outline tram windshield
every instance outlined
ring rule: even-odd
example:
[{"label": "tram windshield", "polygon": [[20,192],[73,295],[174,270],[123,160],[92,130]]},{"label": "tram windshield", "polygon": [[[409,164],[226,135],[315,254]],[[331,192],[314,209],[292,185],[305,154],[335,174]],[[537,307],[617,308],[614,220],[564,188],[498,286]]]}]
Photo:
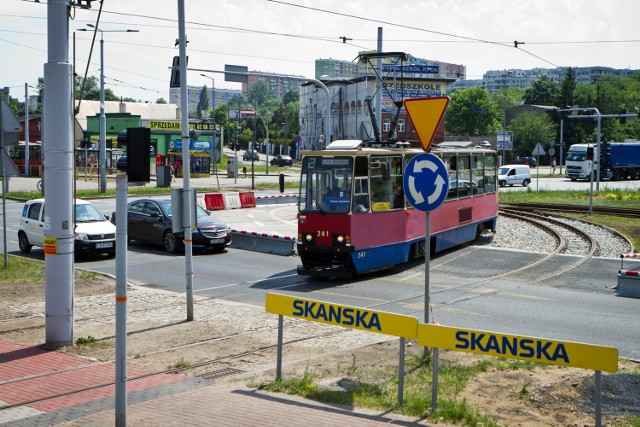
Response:
[{"label": "tram windshield", "polygon": [[307,156],[303,161],[301,178],[300,211],[305,212],[336,213],[346,213],[350,211],[353,176],[353,157],[333,157]]}]

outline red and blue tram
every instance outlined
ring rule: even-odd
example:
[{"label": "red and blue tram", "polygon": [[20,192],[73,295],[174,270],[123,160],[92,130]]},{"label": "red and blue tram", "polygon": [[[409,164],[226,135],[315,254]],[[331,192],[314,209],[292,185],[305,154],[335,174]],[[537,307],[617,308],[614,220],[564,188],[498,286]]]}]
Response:
[{"label": "red and blue tram", "polygon": [[[300,275],[343,278],[394,266],[424,255],[426,224],[425,213],[415,209],[405,200],[403,188],[403,173],[408,162],[423,150],[408,148],[401,143],[389,146],[367,147],[360,141],[334,141],[325,150],[303,152],[299,205],[297,250],[302,262],[297,270]],[[483,230],[495,231],[498,212],[497,175],[497,159],[495,150],[458,144],[446,147],[442,144],[432,147],[430,152],[440,157],[446,165],[449,176],[449,190],[445,202],[430,214],[430,251],[438,252],[475,240]]]}]

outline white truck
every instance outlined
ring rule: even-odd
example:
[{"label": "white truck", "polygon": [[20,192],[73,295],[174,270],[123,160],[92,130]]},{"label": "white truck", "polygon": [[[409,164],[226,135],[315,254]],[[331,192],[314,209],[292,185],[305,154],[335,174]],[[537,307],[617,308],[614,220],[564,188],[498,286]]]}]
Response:
[{"label": "white truck", "polygon": [[587,149],[590,148],[595,149],[596,144],[572,144],[569,149],[566,156],[565,169],[565,176],[573,181],[580,179],[590,179],[593,162],[592,160],[587,160]]},{"label": "white truck", "polygon": [[591,173],[593,166],[593,160],[589,160],[587,154],[588,150],[593,150],[592,157],[599,155],[600,178],[616,180],[635,179],[640,179],[640,143],[636,140],[629,139],[622,143],[617,142],[605,143],[601,143],[600,150],[596,150],[596,144],[577,144],[571,145],[567,154],[565,175],[573,181],[580,179],[590,179]]}]

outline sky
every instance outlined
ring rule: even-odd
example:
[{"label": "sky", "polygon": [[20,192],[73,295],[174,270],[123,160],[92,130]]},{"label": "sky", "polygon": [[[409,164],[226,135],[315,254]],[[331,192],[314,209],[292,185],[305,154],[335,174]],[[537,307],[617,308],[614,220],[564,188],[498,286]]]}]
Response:
[{"label": "sky", "polygon": [[[189,68],[223,71],[225,64],[246,66],[251,70],[314,77],[314,61],[320,57],[351,61],[363,50],[376,50],[378,27],[382,28],[382,51],[404,51],[418,58],[466,65],[467,79],[479,79],[488,70],[597,66],[640,69],[640,31],[637,22],[640,11],[640,2],[636,0],[444,0],[437,1],[405,0],[387,1],[375,0],[184,0]],[[178,37],[178,0],[104,0],[99,26],[103,30],[105,86],[117,95],[152,102],[159,98],[169,99],[169,81],[172,58],[180,54],[175,44]],[[25,83],[35,87],[47,61],[47,0],[1,0],[0,17],[0,87],[9,87],[11,96],[23,99]],[[100,33],[91,54],[92,32],[76,31],[97,22],[100,0],[93,2],[91,9],[75,9],[69,22],[69,62],[74,62],[73,36],[75,32],[75,61],[77,73],[83,76],[88,63],[88,76],[100,77]],[[239,83],[225,82],[222,74],[213,72],[202,78],[200,71],[189,71],[187,78],[188,85],[241,89]],[[139,32],[125,32],[128,28]]]}]

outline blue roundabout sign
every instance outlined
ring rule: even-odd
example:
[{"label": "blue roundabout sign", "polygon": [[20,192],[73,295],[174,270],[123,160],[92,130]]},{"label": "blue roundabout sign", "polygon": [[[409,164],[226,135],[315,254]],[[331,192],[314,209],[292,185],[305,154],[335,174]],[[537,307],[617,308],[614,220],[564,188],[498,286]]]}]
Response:
[{"label": "blue roundabout sign", "polygon": [[448,173],[445,165],[440,158],[432,154],[424,153],[416,156],[407,164],[404,176],[404,183],[405,195],[407,199],[413,207],[421,211],[429,212],[434,210],[440,206],[444,201],[449,189],[449,182]]}]

